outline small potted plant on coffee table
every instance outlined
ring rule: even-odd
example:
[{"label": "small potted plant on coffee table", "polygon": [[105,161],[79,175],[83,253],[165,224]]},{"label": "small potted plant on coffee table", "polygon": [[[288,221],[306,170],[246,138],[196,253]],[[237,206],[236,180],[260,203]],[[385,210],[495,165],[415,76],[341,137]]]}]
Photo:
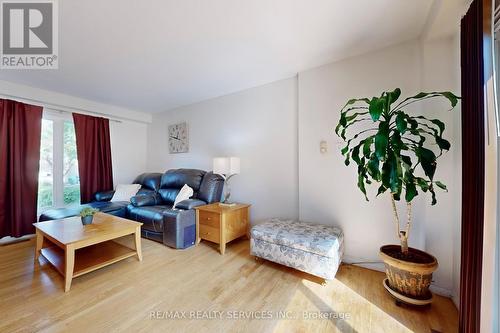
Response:
[{"label": "small potted plant on coffee table", "polygon": [[94,208],[86,207],[87,208],[83,208],[80,212],[82,223],[84,225],[92,224],[93,220],[93,217],[95,213],[99,212],[99,210]]}]

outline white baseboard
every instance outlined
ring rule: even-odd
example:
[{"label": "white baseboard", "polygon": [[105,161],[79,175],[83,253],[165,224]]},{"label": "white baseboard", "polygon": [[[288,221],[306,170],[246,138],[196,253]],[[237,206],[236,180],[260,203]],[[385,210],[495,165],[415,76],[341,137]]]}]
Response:
[{"label": "white baseboard", "polygon": [[[342,262],[346,264],[349,264],[381,272],[385,272],[385,268],[382,261],[375,261],[368,259],[349,257],[351,256],[344,256]],[[454,298],[456,298],[453,294],[451,290],[439,286],[432,283],[429,289],[434,293],[438,295],[446,297],[451,298],[456,306],[459,302]]]},{"label": "white baseboard", "polygon": [[30,239],[35,237],[35,234],[30,234],[18,238],[7,236],[0,239],[0,246],[2,246],[16,243],[29,240]]},{"label": "white baseboard", "polygon": [[358,258],[347,256],[344,255],[342,259],[343,263],[357,266],[377,271],[384,272],[385,272],[385,270],[383,262],[378,260],[372,260],[364,258]]},{"label": "white baseboard", "polygon": [[443,288],[434,284],[431,284],[430,289],[432,292],[438,295],[450,298],[452,299],[452,294],[451,290],[447,289],[448,288]]},{"label": "white baseboard", "polygon": [[452,292],[452,296],[451,298],[457,309],[459,309],[459,300],[460,302],[459,296],[456,292]]}]

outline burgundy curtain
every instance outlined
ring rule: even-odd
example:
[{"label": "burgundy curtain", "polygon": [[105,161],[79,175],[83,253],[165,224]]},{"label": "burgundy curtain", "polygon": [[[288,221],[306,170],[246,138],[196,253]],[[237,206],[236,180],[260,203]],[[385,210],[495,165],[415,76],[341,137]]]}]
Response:
[{"label": "burgundy curtain", "polygon": [[75,128],[80,185],[81,197],[81,203],[87,203],[93,200],[94,192],[112,190],[113,186],[111,151],[110,140],[109,119],[73,113],[74,124]]},{"label": "burgundy curtain", "polygon": [[41,131],[42,107],[34,106],[10,100],[0,99],[0,237],[9,236],[18,237],[35,232],[32,223],[37,222],[37,202]]},{"label": "burgundy curtain", "polygon": [[481,292],[483,239],[485,162],[484,93],[483,34],[483,9],[482,0],[474,0],[461,23],[461,35],[462,129],[462,219],[461,244],[460,305],[459,332],[480,332]]}]

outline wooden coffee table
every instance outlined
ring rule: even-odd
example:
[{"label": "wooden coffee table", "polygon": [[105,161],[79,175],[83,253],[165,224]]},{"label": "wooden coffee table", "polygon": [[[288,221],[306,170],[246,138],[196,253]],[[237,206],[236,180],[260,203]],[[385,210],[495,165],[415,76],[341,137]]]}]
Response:
[{"label": "wooden coffee table", "polygon": [[[71,282],[73,278],[93,271],[116,262],[136,255],[138,260],[142,262],[141,239],[141,223],[136,222],[104,213],[98,213],[94,215],[93,223],[89,225],[82,225],[80,216],[57,220],[35,223],[36,233],[35,263],[37,262],[40,254],[65,277],[65,293],[70,290]],[[133,249],[126,245],[127,238],[132,238],[135,245]]]}]

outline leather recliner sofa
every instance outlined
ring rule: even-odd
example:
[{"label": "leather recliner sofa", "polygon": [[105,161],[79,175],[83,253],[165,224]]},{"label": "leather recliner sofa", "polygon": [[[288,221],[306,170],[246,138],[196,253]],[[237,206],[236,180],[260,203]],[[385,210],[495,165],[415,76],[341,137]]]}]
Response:
[{"label": "leather recliner sofa", "polygon": [[[90,203],[69,208],[51,209],[45,212],[40,216],[39,221],[44,221],[64,218],[78,215],[81,209],[85,207],[96,208],[103,212],[117,216],[123,217],[143,223],[141,230],[142,237],[157,241],[174,248],[182,249],[195,245],[196,228],[194,207],[220,201],[224,184],[223,178],[213,173],[195,169],[173,169],[163,173],[145,173],[138,176],[133,183],[142,185],[136,196],[132,197],[130,202],[110,202],[115,191],[99,192],[95,194],[95,201]],[[193,189],[194,193],[193,198],[179,202],[175,209],[172,208],[175,198],[185,183]]]},{"label": "leather recliner sofa", "polygon": [[[157,241],[174,248],[184,248],[194,245],[196,236],[195,213],[194,207],[220,201],[224,183],[222,177],[211,172],[193,169],[169,170],[162,175],[157,193],[146,195],[138,195],[132,198],[130,203],[127,207],[127,218],[143,223],[141,231],[143,237]],[[179,202],[175,209],[171,208],[180,189],[186,184],[194,190],[193,198]]]}]

